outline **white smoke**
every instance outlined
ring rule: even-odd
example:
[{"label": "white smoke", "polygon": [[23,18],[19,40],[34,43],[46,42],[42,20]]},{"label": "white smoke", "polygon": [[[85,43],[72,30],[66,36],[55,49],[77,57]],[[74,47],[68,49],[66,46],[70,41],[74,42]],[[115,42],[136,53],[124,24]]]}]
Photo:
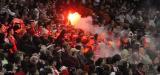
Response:
[{"label": "white smoke", "polygon": [[83,30],[87,32],[92,32],[90,33],[96,34],[97,33],[98,34],[104,32],[104,27],[101,26],[101,28],[99,25],[95,25],[93,24],[93,20],[92,16],[86,16],[88,17],[81,18],[79,22],[76,26],[76,28],[82,29]]},{"label": "white smoke", "polygon": [[82,29],[83,30],[87,32],[93,32],[94,30],[94,28],[92,22],[93,21],[91,16],[87,16],[89,17],[81,18],[79,22],[76,26],[76,28]]},{"label": "white smoke", "polygon": [[79,22],[76,26],[76,28],[84,30],[85,32],[89,32],[93,34],[98,34],[98,41],[102,41],[98,43],[97,47],[98,49],[97,50],[99,51],[95,51],[95,59],[98,59],[100,57],[109,57],[114,55],[118,53],[120,52],[117,52],[117,48],[115,48],[116,44],[116,41],[112,41],[115,39],[113,38],[111,38],[112,40],[111,44],[112,42],[112,47],[109,47],[107,43],[107,42],[111,43],[108,41],[106,41],[109,36],[108,37],[107,31],[104,26],[95,25],[93,24],[93,20],[92,16],[87,16],[89,17],[81,18]]}]

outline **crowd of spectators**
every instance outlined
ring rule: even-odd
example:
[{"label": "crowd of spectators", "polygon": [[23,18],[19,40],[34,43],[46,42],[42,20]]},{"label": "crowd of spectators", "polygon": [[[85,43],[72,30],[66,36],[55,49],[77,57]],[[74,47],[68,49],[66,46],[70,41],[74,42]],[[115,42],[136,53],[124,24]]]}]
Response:
[{"label": "crowd of spectators", "polygon": [[[160,14],[158,5],[160,4],[159,0],[0,0],[0,75],[159,75],[160,73]],[[90,32],[86,32],[85,30],[77,29],[67,23],[66,17],[67,11],[72,9],[80,13],[82,17],[91,16],[93,17],[93,23],[101,27],[105,27],[105,39],[98,34],[94,34]],[[108,57],[104,56],[100,57],[96,59],[97,53],[100,49],[100,44],[104,43],[108,49],[105,49],[111,51],[118,50],[118,53],[112,55]]]}]

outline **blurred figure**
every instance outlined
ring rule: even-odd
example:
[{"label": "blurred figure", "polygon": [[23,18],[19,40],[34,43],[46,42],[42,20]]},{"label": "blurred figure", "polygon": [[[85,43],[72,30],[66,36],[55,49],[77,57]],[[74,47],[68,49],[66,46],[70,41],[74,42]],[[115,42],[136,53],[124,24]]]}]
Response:
[{"label": "blurred figure", "polygon": [[146,75],[144,71],[144,64],[143,63],[139,63],[137,66],[136,71],[132,73],[134,74],[132,75]]}]

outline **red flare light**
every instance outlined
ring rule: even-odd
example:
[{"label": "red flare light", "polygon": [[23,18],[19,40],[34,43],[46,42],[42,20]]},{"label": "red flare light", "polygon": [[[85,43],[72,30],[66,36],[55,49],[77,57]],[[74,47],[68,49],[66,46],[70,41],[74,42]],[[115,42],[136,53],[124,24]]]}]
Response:
[{"label": "red flare light", "polygon": [[78,24],[81,18],[81,15],[77,12],[73,13],[69,13],[68,16],[68,20],[70,23],[70,24],[74,26]]}]

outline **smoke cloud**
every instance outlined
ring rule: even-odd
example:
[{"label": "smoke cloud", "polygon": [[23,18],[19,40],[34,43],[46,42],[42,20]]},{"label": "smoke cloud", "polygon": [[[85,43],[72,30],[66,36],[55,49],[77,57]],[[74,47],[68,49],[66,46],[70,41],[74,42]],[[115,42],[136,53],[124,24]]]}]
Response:
[{"label": "smoke cloud", "polygon": [[108,36],[107,32],[107,31],[104,26],[95,25],[93,24],[93,20],[92,16],[86,16],[88,17],[81,18],[79,22],[76,26],[76,28],[81,29],[87,32],[89,32],[93,34],[98,34],[98,39],[99,43],[97,45],[97,50],[93,53],[95,53],[95,59],[98,59],[100,57],[110,57],[120,52],[119,51],[119,50],[116,46],[117,43],[118,45],[117,41],[113,41],[117,39],[111,38],[111,40],[107,40],[107,38],[111,36]]}]

